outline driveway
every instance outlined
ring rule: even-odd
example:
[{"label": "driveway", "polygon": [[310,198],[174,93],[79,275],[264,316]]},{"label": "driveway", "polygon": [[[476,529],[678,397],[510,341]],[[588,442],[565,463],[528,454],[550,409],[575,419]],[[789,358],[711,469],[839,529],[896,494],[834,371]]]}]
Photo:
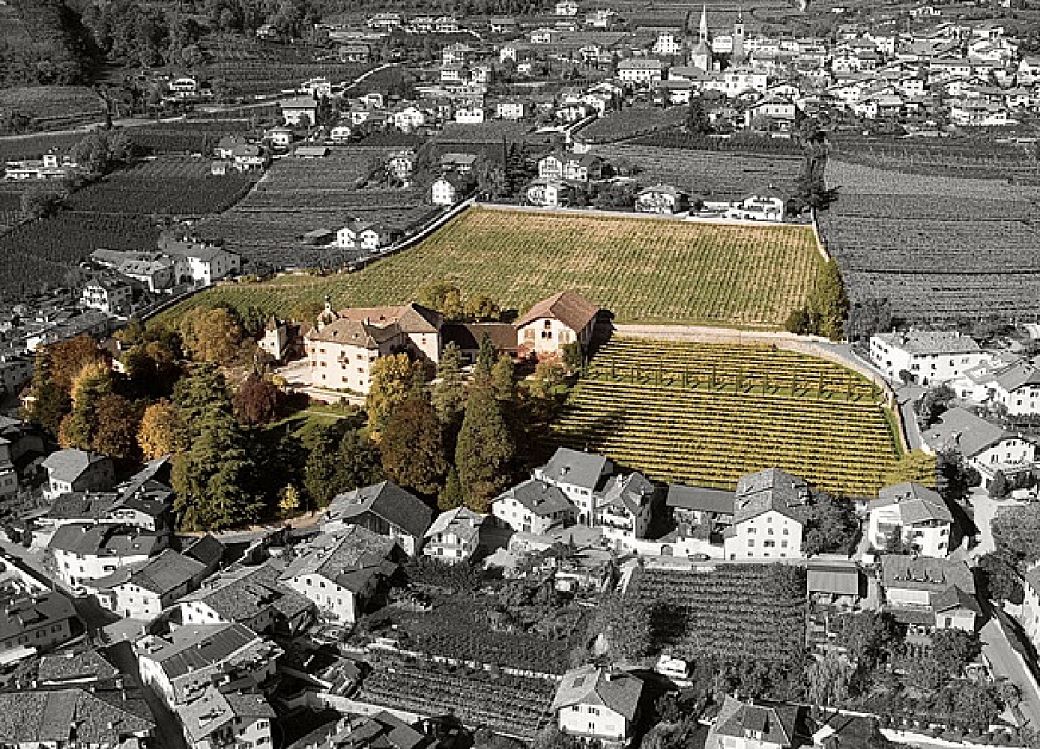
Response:
[{"label": "driveway", "polygon": [[980,632],[983,645],[983,654],[988,658],[997,677],[1003,676],[1018,687],[1022,694],[1021,711],[1029,724],[1035,727],[1040,725],[1040,694],[1022,659],[1012,648],[995,617],[990,619]]},{"label": "driveway", "polygon": [[995,543],[992,531],[992,521],[1000,507],[1011,507],[1019,505],[1017,501],[1008,499],[998,500],[989,497],[986,491],[976,487],[972,492],[969,498],[973,511],[973,520],[979,531],[979,543],[970,552],[970,556],[977,557],[996,550]]}]

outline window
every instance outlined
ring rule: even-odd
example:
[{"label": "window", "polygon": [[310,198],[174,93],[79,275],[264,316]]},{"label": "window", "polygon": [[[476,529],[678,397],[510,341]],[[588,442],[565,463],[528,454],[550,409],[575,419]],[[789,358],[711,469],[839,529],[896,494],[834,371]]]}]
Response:
[{"label": "window", "polygon": [[752,547],[754,547],[754,541],[753,539],[749,539],[747,544],[749,548]]}]

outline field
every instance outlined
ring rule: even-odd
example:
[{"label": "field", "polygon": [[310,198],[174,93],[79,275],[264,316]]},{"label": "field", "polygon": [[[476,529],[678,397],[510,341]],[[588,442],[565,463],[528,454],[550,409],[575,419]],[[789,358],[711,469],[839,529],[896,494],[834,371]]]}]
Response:
[{"label": "field", "polygon": [[93,90],[87,87],[69,86],[39,86],[4,89],[0,89],[0,111],[17,111],[33,120],[33,129],[65,127],[82,122],[94,122],[103,119],[105,109],[103,101]]},{"label": "field", "polygon": [[[192,306],[222,302],[241,307],[255,305],[271,313],[289,316],[310,311],[329,293],[338,306],[383,304],[408,301],[432,278],[452,279],[467,293],[488,293],[505,308],[527,309],[533,302],[564,289],[576,289],[626,322],[680,322],[760,328],[779,328],[793,308],[800,306],[815,282],[821,263],[812,233],[806,227],[782,226],[747,227],[626,217],[473,209],[456,218],[417,246],[354,273],[324,278],[284,277],[268,282],[221,287],[197,296],[174,311],[175,315]],[[256,192],[223,217],[253,215],[245,209]],[[229,233],[228,242],[242,242]]]},{"label": "field", "polygon": [[399,147],[355,147],[335,148],[325,159],[283,158],[273,165],[252,191],[230,211],[200,224],[197,229],[201,237],[224,239],[228,248],[241,254],[250,262],[275,267],[339,267],[350,261],[354,253],[333,248],[317,248],[303,244],[302,235],[314,229],[339,230],[351,217],[376,221],[386,226],[406,230],[422,223],[437,212],[432,206],[422,204],[420,196],[413,191],[388,187],[366,181],[375,167]]},{"label": "field", "polygon": [[43,154],[52,149],[60,153],[69,152],[84,135],[81,133],[64,133],[60,134],[44,134],[16,137],[0,137],[0,162],[40,158]]},{"label": "field", "polygon": [[798,571],[778,565],[728,564],[709,570],[636,569],[626,591],[626,600],[651,607],[651,628],[664,652],[694,662],[706,657],[721,662],[743,662],[760,661],[770,664],[786,664],[796,657],[804,643],[805,621],[804,579],[797,585]]},{"label": "field", "polygon": [[828,165],[828,186],[839,188],[838,201],[820,216],[820,229],[826,245],[839,262],[852,304],[870,299],[887,299],[896,325],[948,325],[967,320],[998,316],[1008,319],[1033,320],[1040,316],[1040,231],[1036,222],[1036,202],[1040,197],[1040,187],[1013,186],[1005,180],[966,179],[937,175],[909,174],[832,160]]},{"label": "field", "polygon": [[855,496],[873,496],[881,486],[883,473],[892,468],[901,454],[892,425],[875,386],[857,374],[827,360],[769,347],[668,342],[615,338],[599,352],[573,392],[553,430],[554,442],[602,453],[659,481],[732,489],[741,475],[770,467],[780,467],[827,491]]},{"label": "field", "polygon": [[[257,129],[256,124],[252,119],[238,118],[207,121],[179,122],[160,123],[138,126],[127,131],[134,144],[147,153],[156,154],[179,153],[199,153],[208,157],[223,135],[244,133]],[[256,115],[260,117],[260,109]]]},{"label": "field", "polygon": [[676,107],[667,108],[651,107],[638,108],[632,107],[608,113],[605,117],[595,119],[588,125],[580,129],[577,133],[579,140],[591,143],[610,143],[646,135],[676,126],[684,121],[687,113],[687,107]]},{"label": "field", "polygon": [[428,716],[454,715],[468,726],[485,726],[497,732],[532,739],[541,727],[548,723],[555,684],[545,680],[454,669],[442,665],[396,660],[391,663],[379,665],[364,679],[359,699],[394,709],[400,709]]},{"label": "field", "polygon": [[204,50],[209,61],[205,67],[205,75],[214,79],[215,88],[228,96],[243,97],[274,92],[299,86],[301,82],[316,77],[325,77],[334,82],[353,79],[372,66],[353,63],[346,64],[335,61],[315,62],[313,58],[324,50],[302,44],[286,45],[238,39],[221,39],[204,43]]},{"label": "field", "polygon": [[118,171],[74,194],[69,201],[70,210],[106,214],[196,216],[219,213],[228,209],[248,191],[255,181],[256,176],[233,173],[223,176],[211,176],[209,160],[189,157],[164,157],[141,162],[128,169]]},{"label": "field", "polygon": [[645,184],[660,182],[671,184],[686,190],[692,195],[714,200],[743,198],[750,194],[775,190],[786,196],[791,194],[802,165],[801,156],[782,154],[751,154],[625,144],[597,146],[592,152],[612,162],[625,161],[639,168],[638,178]]},{"label": "field", "polygon": [[841,135],[832,142],[832,153],[843,162],[849,162],[912,174],[937,175],[973,179],[992,179],[1022,184],[1040,184],[1040,161],[1035,145],[1002,143],[991,137],[947,138],[937,140],[920,140],[869,138],[859,138]]}]

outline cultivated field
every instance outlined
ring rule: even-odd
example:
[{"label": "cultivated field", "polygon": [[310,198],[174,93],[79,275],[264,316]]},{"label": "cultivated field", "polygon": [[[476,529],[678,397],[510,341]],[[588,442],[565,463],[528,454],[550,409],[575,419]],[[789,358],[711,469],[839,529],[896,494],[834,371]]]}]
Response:
[{"label": "cultivated field", "polygon": [[[294,276],[262,283],[220,287],[193,298],[187,305],[209,305],[222,302],[241,307],[256,306],[269,312],[289,316],[314,309],[328,293],[339,306],[384,304],[414,299],[417,290],[431,279],[451,279],[467,293],[487,293],[505,307],[524,310],[537,300],[564,289],[576,289],[626,322],[677,322],[773,329],[781,326],[791,310],[801,305],[814,284],[821,264],[812,232],[805,227],[783,226],[752,227],[657,220],[630,217],[471,209],[417,246],[356,273],[323,278]],[[247,208],[266,182],[237,207],[217,220],[222,225],[229,216],[253,216]],[[226,239],[242,242],[227,232]]]},{"label": "cultivated field", "polygon": [[876,386],[853,372],[826,360],[768,347],[664,342],[621,338],[611,341],[598,353],[552,429],[556,443],[607,454],[624,465],[642,471],[654,480],[732,489],[740,475],[770,467],[784,468],[828,492],[871,497],[880,488],[883,474],[894,466],[900,455],[893,428]]},{"label": "cultivated field", "polygon": [[755,154],[672,148],[623,143],[596,146],[592,152],[614,163],[624,160],[638,168],[637,178],[644,184],[659,182],[671,184],[686,190],[692,195],[714,200],[743,198],[751,194],[775,190],[786,196],[791,194],[802,165],[801,156],[784,154]]},{"label": "cultivated field", "polygon": [[828,186],[839,188],[839,200],[819,217],[823,239],[840,264],[852,303],[874,298],[888,300],[897,324],[950,324],[961,320],[1000,316],[1011,319],[1035,319],[1040,313],[1040,230],[1036,221],[1036,201],[1040,199],[1040,188],[1011,185],[1006,180],[953,178],[948,176],[909,174],[832,160],[828,165]]},{"label": "cultivated field", "polygon": [[16,111],[33,119],[36,127],[52,127],[70,125],[80,121],[97,121],[104,115],[104,104],[98,95],[89,87],[71,86],[34,86],[8,89],[0,89],[0,111]]}]

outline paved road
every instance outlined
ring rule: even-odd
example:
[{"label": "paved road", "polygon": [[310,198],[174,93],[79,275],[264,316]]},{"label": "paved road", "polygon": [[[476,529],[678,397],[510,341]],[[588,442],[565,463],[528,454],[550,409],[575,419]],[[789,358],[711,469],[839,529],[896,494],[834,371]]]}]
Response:
[{"label": "paved road", "polygon": [[1040,693],[1020,657],[1012,648],[999,624],[994,617],[982,629],[980,633],[983,644],[983,653],[989,660],[997,676],[1005,676],[1012,683],[1019,687],[1022,697],[1021,710],[1034,728],[1040,725]]}]

